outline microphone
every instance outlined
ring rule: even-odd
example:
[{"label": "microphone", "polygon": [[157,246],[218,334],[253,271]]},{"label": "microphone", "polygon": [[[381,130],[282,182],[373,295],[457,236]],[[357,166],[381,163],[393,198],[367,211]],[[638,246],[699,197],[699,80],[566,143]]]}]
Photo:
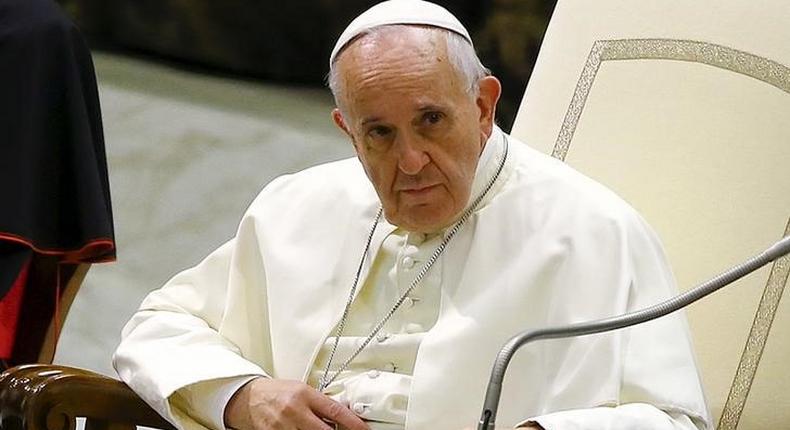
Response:
[{"label": "microphone", "polygon": [[592,334],[610,331],[635,325],[661,317],[685,307],[779,258],[790,253],[790,236],[786,236],[763,252],[694,288],[670,299],[647,308],[617,316],[586,322],[554,327],[545,328],[523,332],[511,338],[499,352],[494,363],[486,393],[482,413],[477,430],[494,430],[497,411],[505,372],[510,361],[517,350],[526,344],[535,340],[565,338]]}]

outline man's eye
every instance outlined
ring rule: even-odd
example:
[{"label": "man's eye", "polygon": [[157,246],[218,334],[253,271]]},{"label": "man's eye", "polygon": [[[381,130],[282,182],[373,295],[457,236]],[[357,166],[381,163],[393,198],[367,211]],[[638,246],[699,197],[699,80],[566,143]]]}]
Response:
[{"label": "man's eye", "polygon": [[376,138],[383,138],[389,136],[391,132],[391,129],[387,127],[383,126],[377,126],[372,128],[371,128],[368,133],[371,137]]},{"label": "man's eye", "polygon": [[442,121],[443,117],[443,114],[439,112],[426,112],[423,116],[423,121],[424,123],[429,125],[433,125],[437,124]]}]

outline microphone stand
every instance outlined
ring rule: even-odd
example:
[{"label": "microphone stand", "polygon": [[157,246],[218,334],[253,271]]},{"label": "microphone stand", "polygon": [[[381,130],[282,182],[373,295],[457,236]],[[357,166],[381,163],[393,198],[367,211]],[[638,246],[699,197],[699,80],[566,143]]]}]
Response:
[{"label": "microphone stand", "polygon": [[482,413],[477,430],[494,430],[496,417],[505,371],[515,352],[527,343],[538,340],[563,338],[587,335],[620,329],[652,320],[676,311],[710,294],[790,252],[790,236],[786,236],[758,255],[739,265],[678,296],[644,309],[617,316],[586,322],[522,332],[509,340],[497,355],[491,374],[485,397]]}]

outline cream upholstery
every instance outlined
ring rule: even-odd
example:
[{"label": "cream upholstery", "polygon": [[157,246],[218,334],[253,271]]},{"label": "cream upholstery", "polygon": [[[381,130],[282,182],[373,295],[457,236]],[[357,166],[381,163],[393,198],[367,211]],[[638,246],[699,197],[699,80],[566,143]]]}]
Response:
[{"label": "cream upholstery", "polygon": [[[559,0],[513,129],[513,135],[548,153],[552,153],[588,175],[608,185],[638,209],[663,239],[681,290],[685,290],[742,261],[786,234],[790,213],[790,2],[783,0],[748,1],[738,0],[639,0]],[[713,420],[719,420],[772,267],[774,271],[757,326],[763,329],[751,342],[746,358],[759,356],[760,342],[770,322],[765,319],[786,284],[790,261],[787,257],[692,306],[687,312]],[[790,297],[780,302],[738,426],[742,429],[788,428],[790,409]],[[743,397],[749,387],[742,384],[733,393],[733,401]],[[720,428],[734,428],[736,417],[720,424]]]}]

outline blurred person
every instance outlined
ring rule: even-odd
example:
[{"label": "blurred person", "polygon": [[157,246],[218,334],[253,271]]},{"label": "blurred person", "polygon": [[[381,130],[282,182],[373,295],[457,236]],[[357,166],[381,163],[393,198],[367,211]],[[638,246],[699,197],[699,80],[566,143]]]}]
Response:
[{"label": "blurred person", "polygon": [[78,264],[111,261],[115,259],[114,233],[100,108],[95,75],[90,52],[80,32],[58,6],[50,0],[0,0],[0,359],[3,367],[52,360],[60,323],[70,303],[64,297],[73,298],[75,291],[66,291],[67,286],[78,288],[80,283],[68,284],[73,277],[85,276]]}]

